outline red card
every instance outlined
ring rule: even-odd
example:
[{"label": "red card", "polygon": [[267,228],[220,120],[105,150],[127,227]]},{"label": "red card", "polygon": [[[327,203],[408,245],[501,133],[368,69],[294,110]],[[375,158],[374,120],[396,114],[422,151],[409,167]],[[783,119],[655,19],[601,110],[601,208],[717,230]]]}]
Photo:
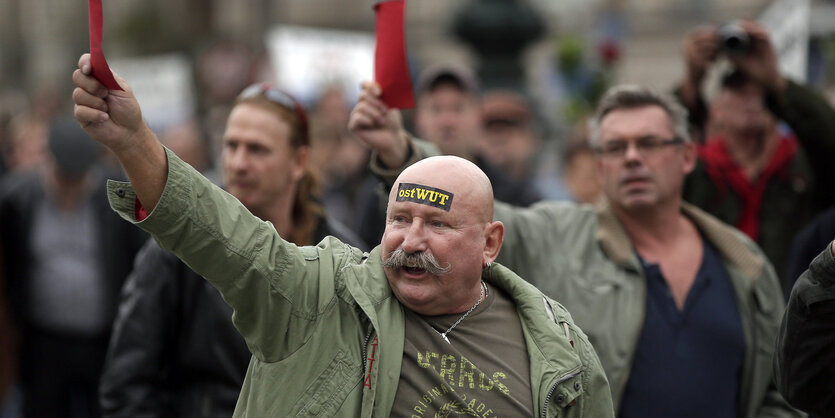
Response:
[{"label": "red card", "polygon": [[101,48],[102,40],[102,28],[103,24],[102,5],[101,0],[88,0],[90,48],[92,75],[110,90],[122,90],[113,75],[107,63]]},{"label": "red card", "polygon": [[406,53],[404,24],[405,6],[405,0],[391,0],[378,3],[373,7],[376,13],[375,79],[382,89],[381,100],[391,108],[405,109],[414,107],[414,97]]}]

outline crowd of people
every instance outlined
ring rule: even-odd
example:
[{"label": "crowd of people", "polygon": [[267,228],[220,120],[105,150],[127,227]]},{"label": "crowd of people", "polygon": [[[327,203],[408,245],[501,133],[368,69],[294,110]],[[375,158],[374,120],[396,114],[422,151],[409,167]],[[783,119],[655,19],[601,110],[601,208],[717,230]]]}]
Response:
[{"label": "crowd of people", "polygon": [[[750,43],[743,52],[724,50],[715,26],[695,29],[683,40],[684,75],[668,92],[631,84],[610,87],[574,138],[546,139],[537,107],[523,91],[484,90],[473,70],[454,62],[427,66],[414,79],[416,106],[410,121],[381,101],[381,87],[369,79],[353,104],[339,88],[326,88],[314,105],[307,107],[278,86],[257,79],[256,59],[231,43],[206,52],[204,62],[245,56],[254,66],[232,66],[234,74],[199,73],[209,86],[203,105],[205,117],[153,132],[126,80],[118,79],[125,91],[108,90],[92,75],[89,55],[81,56],[73,78],[72,114],[49,100],[2,106],[0,201],[0,418],[36,417],[237,416],[369,416],[770,417],[835,416],[835,178],[826,163],[835,153],[835,108],[815,90],[782,76],[768,32],[752,21],[738,23]],[[706,73],[719,60],[731,63],[708,101]]]}]

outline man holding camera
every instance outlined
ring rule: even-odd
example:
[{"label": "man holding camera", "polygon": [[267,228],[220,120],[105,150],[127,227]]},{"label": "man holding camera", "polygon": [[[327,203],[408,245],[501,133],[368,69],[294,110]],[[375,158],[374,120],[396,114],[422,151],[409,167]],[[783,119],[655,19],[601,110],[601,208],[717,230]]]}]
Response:
[{"label": "man holding camera", "polygon": [[[835,154],[835,112],[824,99],[809,89],[783,77],[779,70],[775,50],[765,29],[752,21],[742,21],[728,25],[693,30],[684,41],[686,74],[677,92],[680,99],[690,112],[691,127],[702,142],[699,148],[699,162],[685,184],[684,198],[724,221],[737,227],[757,242],[772,262],[786,290],[796,278],[784,277],[793,236],[822,209],[835,204],[835,177],[826,162]],[[720,57],[726,57],[735,69],[722,77],[720,89],[709,105],[705,103],[700,93],[707,70]],[[793,136],[780,130],[778,120],[785,122],[793,132]]]}]

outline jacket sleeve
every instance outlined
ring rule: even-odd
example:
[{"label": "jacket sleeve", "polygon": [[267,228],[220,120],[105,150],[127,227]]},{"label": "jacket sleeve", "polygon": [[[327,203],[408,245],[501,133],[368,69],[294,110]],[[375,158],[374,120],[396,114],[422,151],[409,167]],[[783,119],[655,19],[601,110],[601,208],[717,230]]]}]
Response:
[{"label": "jacket sleeve", "polygon": [[110,182],[108,186],[111,205],[120,215],[150,233],[162,248],[174,253],[199,275],[205,278],[218,289],[224,299],[233,309],[233,322],[255,357],[263,362],[275,362],[287,357],[308,340],[323,312],[333,305],[336,295],[335,273],[351,258],[358,262],[362,253],[334,239],[328,238],[315,247],[298,247],[283,240],[269,222],[262,221],[250,213],[239,201],[210,182],[171,152],[166,149],[169,169],[166,184],[159,202],[150,215],[139,223],[135,219],[136,196],[128,183]]},{"label": "jacket sleeve", "polygon": [[808,268],[811,263],[816,257],[820,253],[820,249],[826,247],[832,240],[835,235],[835,207],[831,207],[824,212],[820,214],[810,223],[803,228],[795,237],[791,250],[787,272],[787,286],[785,290],[786,300],[790,295],[794,284],[797,280]]},{"label": "jacket sleeve", "polygon": [[788,80],[785,92],[779,96],[768,96],[767,105],[770,111],[789,125],[796,135],[810,163],[814,176],[820,207],[828,207],[835,204],[835,173],[831,168],[832,157],[835,153],[835,109],[822,97],[809,88]]},{"label": "jacket sleeve", "polygon": [[502,247],[497,260],[499,262],[529,281],[529,277],[518,272],[519,268],[529,264],[528,256],[535,256],[539,243],[535,242],[536,238],[545,230],[549,229],[549,218],[545,213],[532,209],[521,208],[502,202],[495,202],[494,207],[494,219],[502,222],[504,226],[504,238]]},{"label": "jacket sleeve", "polygon": [[[497,261],[549,294],[555,290],[541,281],[552,282],[558,272],[570,266],[575,270],[580,269],[579,263],[586,259],[578,248],[586,248],[590,240],[596,239],[593,229],[588,225],[593,213],[591,207],[580,206],[570,202],[540,202],[528,208],[517,207],[501,202],[496,202],[494,206],[494,219],[504,224],[504,241]],[[542,263],[543,259],[560,260],[550,263]],[[548,265],[554,270],[546,270]],[[571,251],[566,250],[571,245]]]},{"label": "jacket sleeve", "polygon": [[576,337],[575,341],[578,346],[577,351],[579,352],[584,365],[584,381],[589,399],[594,400],[584,406],[582,416],[590,418],[611,417],[615,416],[611,390],[607,377],[594,348],[583,331],[578,327],[571,325]]},{"label": "jacket sleeve", "polygon": [[396,179],[403,170],[409,166],[423,159],[433,156],[440,155],[440,151],[432,144],[426,141],[414,138],[409,139],[407,159],[400,167],[392,169],[383,166],[376,151],[372,153],[369,165],[370,170],[383,184],[386,192],[390,191]]},{"label": "jacket sleeve", "polygon": [[108,352],[100,383],[100,405],[104,417],[164,417],[173,414],[170,387],[175,371],[171,364],[177,360],[175,322],[176,314],[179,276],[184,267],[177,258],[161,249],[153,240],[149,240],[136,257],[134,269],[123,286],[122,298],[109,345]]},{"label": "jacket sleeve", "polygon": [[777,340],[774,361],[774,372],[777,386],[790,404],[811,414],[826,417],[835,417],[835,259],[828,245],[826,249],[813,261],[809,268],[799,279],[792,291],[787,309],[784,314]]}]

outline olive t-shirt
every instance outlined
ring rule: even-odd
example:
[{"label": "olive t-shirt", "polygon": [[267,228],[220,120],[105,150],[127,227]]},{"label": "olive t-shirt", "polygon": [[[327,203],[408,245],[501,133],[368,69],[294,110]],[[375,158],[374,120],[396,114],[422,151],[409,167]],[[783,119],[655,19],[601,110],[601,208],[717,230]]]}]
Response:
[{"label": "olive t-shirt", "polygon": [[391,417],[475,416],[487,418],[533,416],[529,361],[520,320],[513,303],[505,293],[494,287],[488,285],[484,301],[447,334],[449,344],[437,333],[446,331],[463,313],[439,316],[422,316],[405,309],[405,341],[401,373]]}]

